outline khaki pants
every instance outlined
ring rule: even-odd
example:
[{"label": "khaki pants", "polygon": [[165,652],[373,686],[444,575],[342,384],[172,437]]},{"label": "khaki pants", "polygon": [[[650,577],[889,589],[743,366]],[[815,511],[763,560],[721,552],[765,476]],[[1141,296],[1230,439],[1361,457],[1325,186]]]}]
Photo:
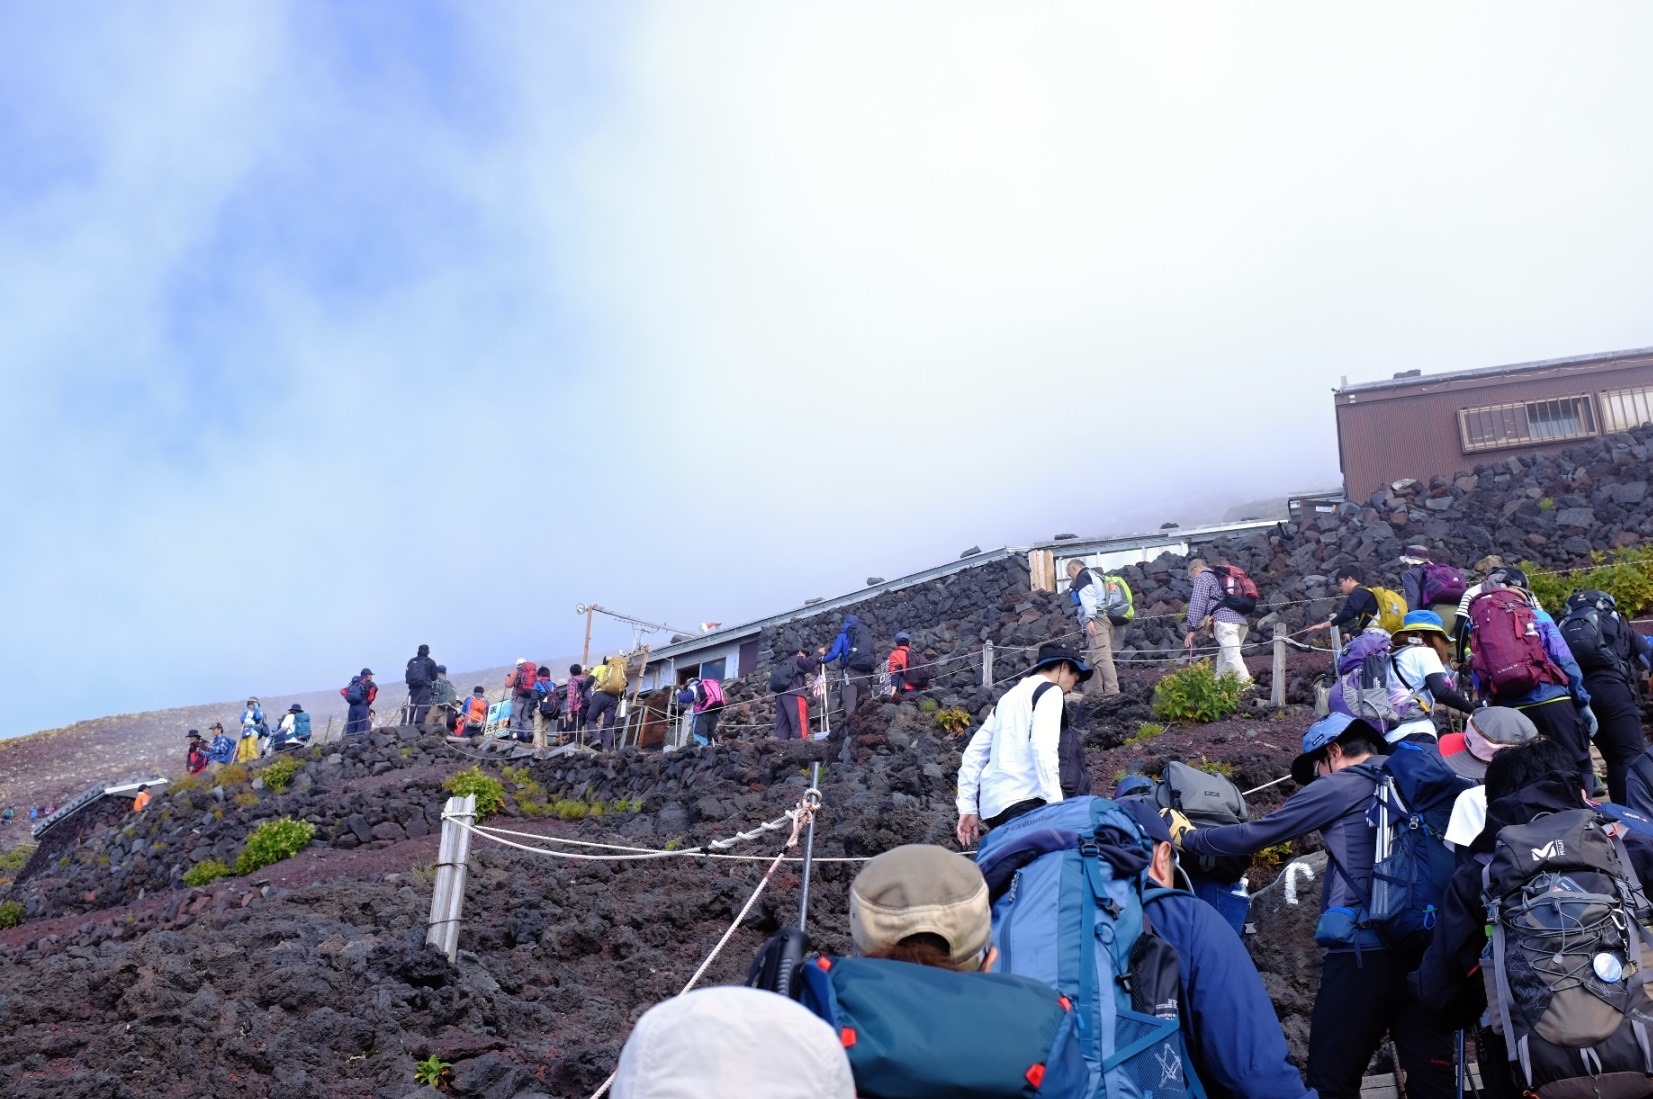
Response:
[{"label": "khaki pants", "polygon": [[1242,658],[1242,647],[1249,629],[1248,625],[1217,621],[1212,624],[1218,651],[1215,669],[1217,675],[1230,674],[1249,684],[1252,678]]},{"label": "khaki pants", "polygon": [[1113,656],[1113,634],[1116,629],[1122,630],[1126,627],[1115,627],[1105,615],[1098,615],[1093,621],[1095,628],[1094,634],[1087,634],[1085,651],[1088,660],[1098,675],[1087,686],[1092,689],[1099,684],[1103,693],[1115,693],[1119,691],[1118,677]]}]

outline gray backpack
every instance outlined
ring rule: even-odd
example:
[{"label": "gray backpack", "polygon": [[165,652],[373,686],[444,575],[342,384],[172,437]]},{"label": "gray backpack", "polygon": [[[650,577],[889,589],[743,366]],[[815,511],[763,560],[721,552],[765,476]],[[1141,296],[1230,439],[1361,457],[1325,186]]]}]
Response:
[{"label": "gray backpack", "polygon": [[1523,1092],[1549,1099],[1634,1097],[1649,1094],[1653,1065],[1653,1044],[1649,1031],[1653,1006],[1646,984],[1653,959],[1653,937],[1642,922],[1648,918],[1648,902],[1621,843],[1603,830],[1610,819],[1589,808],[1556,813],[1500,830],[1490,863],[1483,869],[1483,896],[1492,937],[1482,960],[1492,1030],[1505,1038],[1515,1083]]},{"label": "gray backpack", "polygon": [[[1155,803],[1162,809],[1174,809],[1182,813],[1197,827],[1216,827],[1249,821],[1249,813],[1243,795],[1236,785],[1224,776],[1205,772],[1174,759],[1166,763],[1162,774],[1155,786]],[[1243,875],[1250,864],[1250,856],[1200,856],[1193,858],[1185,854],[1183,858],[1190,869],[1197,869],[1222,881],[1234,881]]]}]

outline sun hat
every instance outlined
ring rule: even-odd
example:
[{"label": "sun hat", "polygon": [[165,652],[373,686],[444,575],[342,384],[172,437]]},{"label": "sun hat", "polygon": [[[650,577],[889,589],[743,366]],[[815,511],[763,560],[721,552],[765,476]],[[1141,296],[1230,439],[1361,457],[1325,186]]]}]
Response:
[{"label": "sun hat", "polygon": [[1425,564],[1430,563],[1430,551],[1428,547],[1420,544],[1411,544],[1404,548],[1401,560],[1409,564]]},{"label": "sun hat", "polygon": [[201,733],[195,729],[189,729],[186,735],[186,739],[202,739]]},{"label": "sun hat", "polygon": [[1401,629],[1395,632],[1398,634],[1413,632],[1433,632],[1445,636],[1449,636],[1445,629],[1440,615],[1430,610],[1409,611],[1405,616]]},{"label": "sun hat", "polygon": [[1080,683],[1089,681],[1094,671],[1079,655],[1075,650],[1055,643],[1046,643],[1039,648],[1036,661],[1029,672],[1037,672],[1044,668],[1066,662],[1077,668]]},{"label": "sun hat", "polygon": [[933,934],[946,942],[950,960],[961,968],[978,968],[990,941],[991,921],[988,886],[976,864],[967,857],[935,845],[911,844],[896,847],[870,860],[853,881],[850,893],[850,928],[853,941],[863,954],[874,954],[917,934]]},{"label": "sun hat", "polygon": [[296,713],[303,712],[301,705],[295,702],[289,706],[289,713]]},{"label": "sun hat", "polygon": [[1523,589],[1528,589],[1528,579],[1524,571],[1512,566],[1502,566],[1492,570],[1486,574],[1486,581],[1511,587]]},{"label": "sun hat", "polygon": [[1125,777],[1117,784],[1113,796],[1115,801],[1135,795],[1153,792],[1154,786],[1153,781],[1145,775],[1133,774]]},{"label": "sun hat", "polygon": [[1291,775],[1298,785],[1305,786],[1315,779],[1314,757],[1327,746],[1354,732],[1364,731],[1373,739],[1381,743],[1383,739],[1382,733],[1364,719],[1355,718],[1347,714],[1333,713],[1313,723],[1305,732],[1302,741],[1302,752],[1294,760],[1291,766]]},{"label": "sun hat", "polygon": [[1524,714],[1514,708],[1489,706],[1477,710],[1469,717],[1463,737],[1464,750],[1442,756],[1452,770],[1462,776],[1478,782],[1484,780],[1488,764],[1494,754],[1504,749],[1527,743],[1537,738],[1539,734],[1535,724]]}]

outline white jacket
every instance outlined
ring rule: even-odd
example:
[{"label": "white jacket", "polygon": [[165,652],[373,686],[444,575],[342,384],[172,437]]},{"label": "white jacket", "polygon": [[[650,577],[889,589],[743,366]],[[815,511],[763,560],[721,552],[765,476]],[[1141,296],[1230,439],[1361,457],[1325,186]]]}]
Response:
[{"label": "white jacket", "polygon": [[966,748],[959,771],[957,808],[960,814],[975,814],[985,820],[1022,801],[1041,797],[1048,805],[1064,800],[1060,786],[1059,743],[1064,703],[1061,689],[1054,685],[1040,697],[1036,714],[1031,699],[1038,685],[1052,682],[1041,674],[1029,675],[1004,694]]}]

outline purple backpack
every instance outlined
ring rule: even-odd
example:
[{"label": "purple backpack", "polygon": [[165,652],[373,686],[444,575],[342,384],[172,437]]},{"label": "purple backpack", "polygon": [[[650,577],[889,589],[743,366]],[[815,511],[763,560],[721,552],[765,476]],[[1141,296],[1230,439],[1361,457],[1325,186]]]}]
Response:
[{"label": "purple backpack", "polygon": [[[1462,572],[1449,565],[1432,563],[1424,566],[1420,579],[1420,595],[1425,605],[1460,602],[1467,590],[1467,582]],[[1409,608],[1415,611],[1426,608]]]}]

